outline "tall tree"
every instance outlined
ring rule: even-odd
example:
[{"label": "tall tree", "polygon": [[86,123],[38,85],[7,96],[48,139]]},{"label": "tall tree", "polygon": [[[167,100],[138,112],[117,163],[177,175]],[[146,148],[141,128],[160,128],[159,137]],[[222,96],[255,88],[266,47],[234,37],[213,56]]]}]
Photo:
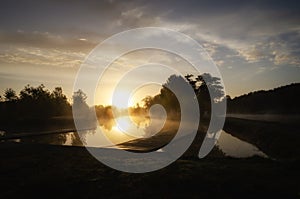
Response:
[{"label": "tall tree", "polygon": [[83,105],[87,105],[86,102],[87,97],[85,93],[80,89],[79,90],[73,93],[73,98],[72,96],[73,100],[73,106],[74,104],[76,105],[78,104]]},{"label": "tall tree", "polygon": [[73,110],[76,110],[78,115],[80,115],[85,116],[89,114],[89,107],[86,102],[87,97],[85,93],[80,89],[79,90],[73,93]]},{"label": "tall tree", "polygon": [[61,87],[57,87],[52,91],[51,95],[52,101],[52,105],[54,109],[54,114],[57,115],[65,115],[70,113],[70,105],[67,99],[66,95],[63,94],[63,91]]},{"label": "tall tree", "polygon": [[[185,77],[189,83],[193,88],[197,97],[200,108],[200,112],[202,116],[208,116],[210,115],[211,107],[211,103],[216,103],[221,102],[224,97],[224,89],[222,85],[221,86],[221,81],[219,77],[214,77],[207,73],[203,73],[205,74],[199,75],[196,77],[190,74],[185,76]],[[213,97],[213,99],[210,98]]]}]

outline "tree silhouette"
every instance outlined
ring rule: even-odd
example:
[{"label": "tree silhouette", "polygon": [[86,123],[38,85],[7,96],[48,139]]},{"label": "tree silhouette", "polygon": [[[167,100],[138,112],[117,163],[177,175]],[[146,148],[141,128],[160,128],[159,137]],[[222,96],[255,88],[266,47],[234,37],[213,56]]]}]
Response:
[{"label": "tree silhouette", "polygon": [[[186,80],[180,76],[175,75],[171,75],[167,80],[165,84],[163,84],[159,94],[153,97],[149,96],[143,99],[144,107],[147,110],[149,110],[151,106],[155,104],[159,104],[163,106],[168,114],[168,119],[179,119],[180,115],[180,107],[178,99],[172,91],[173,90],[180,90],[179,86],[183,84],[187,84]],[[183,97],[185,96],[181,96],[179,97]]]},{"label": "tree silhouette", "polygon": [[7,89],[6,89],[4,94],[5,100],[6,101],[14,101],[18,99],[18,98],[15,91],[13,89],[9,88]]},{"label": "tree silhouette", "polygon": [[67,97],[63,93],[62,88],[58,87],[51,92],[44,88],[46,87],[42,84],[36,87],[26,85],[24,89],[21,90],[18,97],[13,89],[6,89],[4,95],[5,101],[0,103],[0,107],[2,115],[1,117],[6,119],[4,120],[17,119],[40,119],[53,117],[57,116],[70,115],[71,113],[71,109],[70,105],[67,100]]},{"label": "tree silhouette", "polygon": [[[216,103],[221,102],[224,96],[224,89],[222,85],[221,86],[220,78],[211,76],[210,74],[206,73],[203,74],[196,77],[190,74],[186,75],[185,77],[194,90],[195,93],[197,97],[200,109],[200,114],[205,117],[209,117],[211,110],[211,103]],[[210,99],[212,95],[213,99]]]},{"label": "tree silhouette", "polygon": [[249,114],[299,114],[300,110],[298,105],[299,101],[300,83],[295,83],[293,84],[287,85],[270,90],[266,91],[262,90],[248,93],[238,97],[228,100],[228,113]]},{"label": "tree silhouette", "polygon": [[90,114],[89,106],[87,105],[86,101],[87,97],[85,93],[80,89],[79,90],[73,93],[73,98],[72,96],[73,101],[73,113],[75,113],[74,111],[76,111],[76,114],[78,117],[87,118]]},{"label": "tree silhouette", "polygon": [[[180,112],[180,106],[176,96],[171,90],[180,90],[180,87],[184,84],[189,84],[193,89],[197,98],[199,104],[200,110],[200,114],[207,117],[210,115],[211,103],[217,103],[221,101],[224,97],[224,90],[222,84],[221,86],[220,78],[214,77],[207,73],[194,77],[194,75],[189,74],[185,76],[185,80],[183,77],[175,75],[171,75],[161,89],[159,94],[153,97],[149,96],[143,99],[145,109],[149,109],[153,104],[161,104],[165,108],[168,113],[172,113],[173,115],[177,115],[177,119]],[[214,96],[214,99],[210,100],[210,96]],[[183,98],[188,96],[177,96]]]},{"label": "tree silhouette", "polygon": [[55,108],[54,111],[54,115],[62,115],[70,113],[70,105],[67,100],[67,97],[64,95],[61,87],[57,87],[52,91],[51,95],[52,103]]},{"label": "tree silhouette", "polygon": [[53,107],[53,104],[51,100],[51,93],[47,90],[43,84],[40,85],[36,87],[34,87],[27,85],[24,89],[20,91],[20,104],[21,112],[24,117],[39,118],[47,118],[53,115],[53,111],[55,107]]},{"label": "tree silhouette", "polygon": [[73,93],[73,98],[72,96],[73,100],[73,104],[86,104],[86,101],[87,97],[85,93],[80,89],[79,90]]}]

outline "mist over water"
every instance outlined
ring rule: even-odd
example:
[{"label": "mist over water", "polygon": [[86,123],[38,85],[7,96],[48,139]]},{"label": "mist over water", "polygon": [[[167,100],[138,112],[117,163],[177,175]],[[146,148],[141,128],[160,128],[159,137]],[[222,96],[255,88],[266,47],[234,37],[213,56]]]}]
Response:
[{"label": "mist over water", "polygon": [[[93,147],[123,149],[122,143],[133,141],[139,139],[145,139],[155,135],[161,128],[152,128],[150,124],[162,123],[156,117],[151,119],[147,117],[140,117],[134,116],[132,117],[119,117],[115,120],[107,120],[96,128],[97,129],[57,134],[27,137],[11,140],[10,141],[20,142],[48,144],[72,146],[82,146]],[[263,157],[268,157],[255,146],[239,139],[231,135],[224,131],[222,131],[221,135],[217,142],[216,146],[227,156],[239,158],[250,157],[255,155]],[[167,120],[164,129],[165,131],[174,134],[176,133],[179,122],[175,120]],[[135,149],[135,145],[126,145],[125,149]],[[189,124],[185,124],[183,125],[187,132],[189,131]],[[130,118],[131,122],[127,121]]]}]

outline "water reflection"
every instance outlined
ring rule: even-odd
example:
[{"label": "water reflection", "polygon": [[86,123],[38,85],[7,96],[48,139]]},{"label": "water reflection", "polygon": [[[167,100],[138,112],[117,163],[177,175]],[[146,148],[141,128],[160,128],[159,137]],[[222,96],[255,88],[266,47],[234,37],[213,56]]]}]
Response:
[{"label": "water reflection", "polygon": [[[146,117],[120,117],[115,120],[102,120],[99,124],[96,129],[76,132],[60,133],[56,134],[40,135],[24,137],[10,141],[59,145],[78,146],[101,147],[108,147],[133,149],[135,147],[145,148],[149,147],[149,142],[144,142],[146,137],[153,135],[153,133],[158,131],[157,127],[158,121],[152,120]],[[243,141],[223,131],[222,131],[221,135],[216,144],[218,148],[228,156],[240,158],[246,157],[250,157],[255,155],[263,157],[267,157],[266,155],[253,145]],[[171,140],[178,127],[178,122],[174,121],[168,121],[164,127],[162,133],[150,140],[151,146],[154,143],[162,146],[166,140],[169,141]],[[127,122],[129,118],[132,122]],[[168,133],[173,135],[168,137]],[[187,129],[189,125],[186,125]],[[129,143],[127,145],[123,143]]]},{"label": "water reflection", "polygon": [[242,158],[255,156],[255,155],[263,157],[267,157],[268,156],[261,151],[255,146],[239,139],[229,134],[224,131],[222,131],[221,135],[218,140],[217,143],[217,145],[225,154],[226,155],[233,157]]},{"label": "water reflection", "polygon": [[49,135],[34,136],[24,137],[20,139],[19,138],[20,142],[32,143],[47,144],[60,145],[64,145],[66,142],[67,138],[67,134],[47,134]]},{"label": "water reflection", "polygon": [[79,133],[72,133],[69,137],[65,143],[65,145],[80,146],[84,145],[94,147],[110,147],[115,145],[142,137],[144,137],[146,133],[146,130],[149,126],[150,120],[145,117],[120,117],[115,120],[111,119],[103,120],[99,121],[99,124],[96,129],[92,130],[82,131],[77,132]]}]

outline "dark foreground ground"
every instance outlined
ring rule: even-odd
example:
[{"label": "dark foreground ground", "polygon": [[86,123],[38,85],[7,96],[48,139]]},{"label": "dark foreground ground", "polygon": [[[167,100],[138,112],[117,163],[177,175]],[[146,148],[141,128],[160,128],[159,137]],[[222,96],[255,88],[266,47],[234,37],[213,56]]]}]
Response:
[{"label": "dark foreground ground", "polygon": [[52,198],[106,198],[110,197],[117,198],[128,197],[132,198],[136,197],[151,198],[155,197],[164,198],[176,197],[191,198],[300,198],[299,168],[300,160],[273,161],[256,157],[245,159],[235,159],[223,157],[216,158],[208,157],[201,159],[181,159],[161,170],[143,174],[132,174],[116,171],[98,162],[87,152],[85,148],[61,146],[40,145],[0,142],[0,198],[13,198],[17,197],[28,198]]}]

